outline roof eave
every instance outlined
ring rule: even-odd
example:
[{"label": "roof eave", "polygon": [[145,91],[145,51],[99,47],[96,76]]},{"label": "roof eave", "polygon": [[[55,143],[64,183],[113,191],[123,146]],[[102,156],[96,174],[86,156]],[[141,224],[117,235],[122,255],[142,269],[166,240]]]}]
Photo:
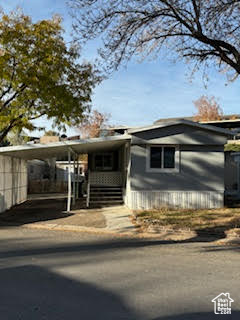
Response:
[{"label": "roof eave", "polygon": [[210,125],[197,123],[189,120],[177,120],[179,121],[167,122],[163,123],[163,122],[157,125],[153,125],[137,129],[129,130],[128,133],[131,134],[152,130],[165,127],[172,126],[180,124],[183,124],[198,128],[200,128],[204,130],[208,130],[213,131],[218,133],[223,134],[227,136],[232,136],[236,135],[229,130],[215,127]]}]

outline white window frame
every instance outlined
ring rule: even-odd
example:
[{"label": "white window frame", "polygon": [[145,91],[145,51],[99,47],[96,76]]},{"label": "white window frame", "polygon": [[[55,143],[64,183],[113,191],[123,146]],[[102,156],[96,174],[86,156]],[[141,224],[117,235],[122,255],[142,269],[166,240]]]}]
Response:
[{"label": "white window frame", "polygon": [[[113,153],[96,153],[96,155],[95,153],[93,157],[94,163],[94,168],[95,170],[100,172],[102,171],[106,172],[104,171],[112,171],[113,169]],[[111,167],[105,167],[99,168],[101,167],[96,167],[96,164],[95,157],[100,155],[103,156],[109,156],[110,154],[111,158]]]},{"label": "white window frame", "polygon": [[[179,146],[177,145],[166,145],[150,144],[152,145],[147,145],[146,164],[146,170],[147,172],[164,173],[175,173],[179,172],[180,162],[180,157]],[[157,147],[162,148],[167,147],[171,147],[175,148],[175,168],[151,168],[151,147]],[[164,152],[162,152],[162,166],[164,162]]]}]

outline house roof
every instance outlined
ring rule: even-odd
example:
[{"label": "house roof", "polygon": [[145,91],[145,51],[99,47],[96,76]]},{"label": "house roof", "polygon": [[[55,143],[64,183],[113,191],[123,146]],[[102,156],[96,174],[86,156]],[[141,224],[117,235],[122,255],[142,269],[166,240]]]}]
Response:
[{"label": "house roof", "polygon": [[170,122],[182,120],[189,120],[193,121],[194,120],[194,116],[185,116],[181,117],[177,117],[163,118],[162,118],[155,121],[154,122],[153,124],[155,125],[163,122]]},{"label": "house roof", "polygon": [[226,128],[239,128],[240,126],[240,118],[236,118],[238,119],[225,119],[221,120],[207,121],[203,121],[200,123],[212,125],[219,127]]},{"label": "house roof", "polygon": [[78,154],[85,153],[91,153],[96,151],[107,150],[112,150],[124,144],[126,141],[131,139],[131,136],[127,135],[118,135],[120,136],[115,136],[96,138],[82,140],[72,141],[62,141],[53,143],[43,144],[29,144],[17,146],[3,147],[0,148],[0,156],[2,155],[11,156],[28,160],[35,159],[43,159],[66,155],[69,150]]},{"label": "house roof", "polygon": [[190,126],[198,128],[209,131],[211,131],[228,136],[232,136],[235,134],[229,130],[213,126],[195,122],[188,120],[182,119],[178,119],[180,120],[169,121],[156,123],[156,124],[148,126],[136,128],[137,129],[131,129],[127,131],[129,132],[127,133],[132,134],[140,132],[147,131],[155,129],[162,128],[170,126],[173,126],[181,124]]},{"label": "house roof", "polygon": [[[195,118],[194,114],[193,116],[185,116],[179,117],[165,118],[161,118],[155,121],[154,123],[157,124],[155,123],[163,122],[167,120],[182,120],[180,119],[189,120],[194,120]],[[237,118],[240,119],[240,114],[225,114],[221,117],[223,118],[220,120],[218,121],[232,120]]]}]

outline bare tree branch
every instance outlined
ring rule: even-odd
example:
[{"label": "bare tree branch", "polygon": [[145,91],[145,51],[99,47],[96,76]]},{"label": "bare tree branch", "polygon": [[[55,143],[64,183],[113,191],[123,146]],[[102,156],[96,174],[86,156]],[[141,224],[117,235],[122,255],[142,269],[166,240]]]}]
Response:
[{"label": "bare tree branch", "polygon": [[215,67],[221,70],[221,64],[226,64],[228,75],[233,76],[240,75],[240,0],[131,0],[127,1],[117,0],[104,1],[100,0],[69,0],[69,4],[72,9],[73,25],[78,40],[83,43],[100,36],[103,40],[103,44],[99,51],[104,65],[110,72],[117,68],[120,64],[125,63],[135,55],[144,58],[149,55],[156,55],[160,50],[169,51],[179,58],[185,58],[194,63],[200,63],[208,67],[210,60]]}]

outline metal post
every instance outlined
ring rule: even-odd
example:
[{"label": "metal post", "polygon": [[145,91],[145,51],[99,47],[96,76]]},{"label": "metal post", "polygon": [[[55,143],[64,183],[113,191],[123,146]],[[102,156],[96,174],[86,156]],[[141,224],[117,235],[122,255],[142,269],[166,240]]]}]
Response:
[{"label": "metal post", "polygon": [[71,208],[71,153],[69,149],[68,151],[68,193],[67,208],[67,212],[70,212]]},{"label": "metal post", "polygon": [[77,184],[76,188],[77,186],[76,191],[76,199],[80,198],[79,197],[79,160],[77,155]]},{"label": "metal post", "polygon": [[75,204],[76,192],[76,186],[75,171],[75,156],[74,154],[73,167],[73,205]]}]

